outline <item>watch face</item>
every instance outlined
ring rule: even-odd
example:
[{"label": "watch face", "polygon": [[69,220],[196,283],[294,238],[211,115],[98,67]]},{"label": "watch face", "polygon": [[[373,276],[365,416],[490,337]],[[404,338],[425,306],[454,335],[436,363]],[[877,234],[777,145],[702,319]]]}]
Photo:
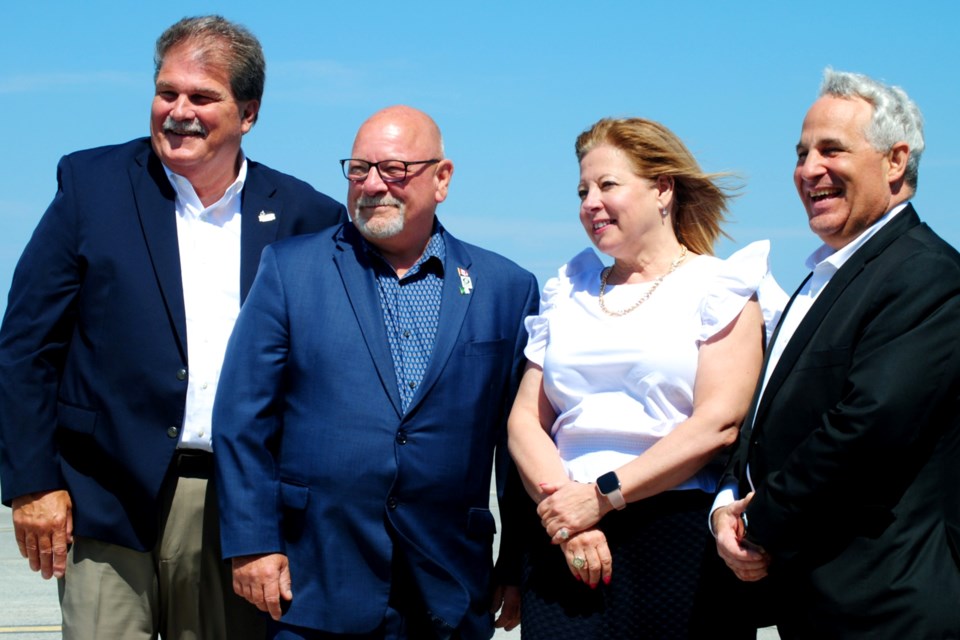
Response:
[{"label": "watch face", "polygon": [[597,478],[597,485],[601,493],[608,494],[619,489],[621,485],[618,477],[615,472],[611,471]]}]

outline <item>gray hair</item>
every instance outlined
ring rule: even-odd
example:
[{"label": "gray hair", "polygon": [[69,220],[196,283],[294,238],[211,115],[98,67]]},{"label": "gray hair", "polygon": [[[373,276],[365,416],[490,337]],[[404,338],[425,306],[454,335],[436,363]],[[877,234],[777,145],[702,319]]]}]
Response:
[{"label": "gray hair", "polygon": [[855,73],[836,71],[829,67],[824,70],[824,77],[820,90],[820,96],[826,95],[844,98],[860,98],[874,106],[870,124],[865,134],[870,144],[878,151],[887,152],[898,142],[906,142],[909,147],[909,156],[904,176],[907,185],[916,190],[918,175],[918,165],[925,146],[923,134],[923,118],[919,109],[902,88],[883,84],[867,76]]},{"label": "gray hair", "polygon": [[225,64],[230,83],[230,87],[234,98],[239,101],[255,100],[261,102],[265,81],[266,63],[260,42],[249,30],[218,15],[184,18],[164,31],[157,40],[154,58],[155,66],[154,80],[156,80],[168,51],[175,46],[188,41],[198,47],[201,57],[206,64]]}]

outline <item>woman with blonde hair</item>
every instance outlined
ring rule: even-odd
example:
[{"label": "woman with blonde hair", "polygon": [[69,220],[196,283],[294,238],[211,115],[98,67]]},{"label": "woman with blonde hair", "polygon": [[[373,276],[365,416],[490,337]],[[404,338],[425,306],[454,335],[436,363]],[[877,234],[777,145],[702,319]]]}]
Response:
[{"label": "woman with blonde hair", "polygon": [[712,256],[731,193],[720,181],[724,176],[704,173],[682,142],[662,124],[642,119],[602,119],[578,137],[580,221],[597,250],[614,260],[606,267],[590,248],[574,257],[544,286],[539,315],[528,318],[527,368],[509,421],[510,450],[529,495],[536,502],[542,528],[531,538],[524,571],[522,626],[523,638],[681,638],[717,635],[736,637],[728,616],[717,618],[737,582],[718,561],[706,523],[726,447],[735,442],[760,372],[763,346],[786,298],[769,274],[767,241],[751,244],[724,261]]}]

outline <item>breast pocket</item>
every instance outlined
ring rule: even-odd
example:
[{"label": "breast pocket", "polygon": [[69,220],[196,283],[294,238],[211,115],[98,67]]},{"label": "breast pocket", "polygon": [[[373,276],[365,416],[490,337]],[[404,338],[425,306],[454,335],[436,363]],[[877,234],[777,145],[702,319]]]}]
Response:
[{"label": "breast pocket", "polygon": [[509,345],[509,341],[505,339],[469,342],[465,344],[464,349],[465,356],[470,357],[487,357],[496,356],[504,354]]},{"label": "breast pocket", "polygon": [[823,369],[849,366],[852,350],[850,347],[840,347],[828,349],[810,351],[800,356],[792,370],[797,371],[812,369]]}]

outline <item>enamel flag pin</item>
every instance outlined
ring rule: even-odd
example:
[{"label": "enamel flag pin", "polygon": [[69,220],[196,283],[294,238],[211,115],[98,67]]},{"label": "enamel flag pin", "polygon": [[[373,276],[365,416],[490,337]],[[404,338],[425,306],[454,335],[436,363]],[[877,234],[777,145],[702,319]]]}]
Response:
[{"label": "enamel flag pin", "polygon": [[462,295],[466,295],[470,294],[473,288],[472,281],[467,270],[458,266],[457,271],[459,275],[461,284],[460,288],[460,292]]},{"label": "enamel flag pin", "polygon": [[259,222],[263,223],[275,221],[276,217],[275,212],[262,210],[259,214],[258,217]]}]

